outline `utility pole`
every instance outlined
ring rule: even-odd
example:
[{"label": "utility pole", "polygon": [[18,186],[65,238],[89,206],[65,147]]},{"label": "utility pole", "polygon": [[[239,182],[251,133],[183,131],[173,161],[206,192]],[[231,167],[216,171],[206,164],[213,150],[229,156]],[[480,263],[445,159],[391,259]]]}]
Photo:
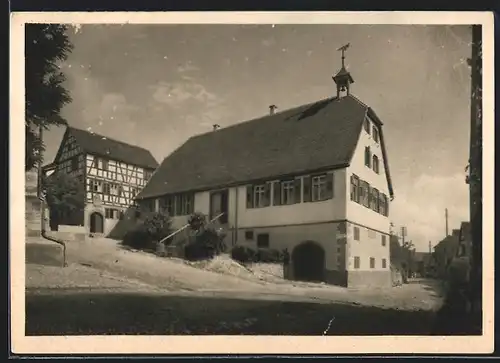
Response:
[{"label": "utility pole", "polygon": [[448,237],[449,235],[448,218],[448,210],[446,207],[445,212],[445,225],[446,233],[445,237]]}]

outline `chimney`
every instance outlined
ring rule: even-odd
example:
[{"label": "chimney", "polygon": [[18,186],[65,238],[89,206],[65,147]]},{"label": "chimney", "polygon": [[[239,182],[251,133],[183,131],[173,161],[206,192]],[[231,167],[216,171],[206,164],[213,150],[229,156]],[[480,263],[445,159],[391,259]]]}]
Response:
[{"label": "chimney", "polygon": [[271,115],[275,114],[275,111],[278,107],[277,106],[273,104],[274,105],[271,105],[269,106],[270,114]]},{"label": "chimney", "polygon": [[215,131],[220,128],[220,125],[216,124],[214,124],[213,127],[213,131]]}]

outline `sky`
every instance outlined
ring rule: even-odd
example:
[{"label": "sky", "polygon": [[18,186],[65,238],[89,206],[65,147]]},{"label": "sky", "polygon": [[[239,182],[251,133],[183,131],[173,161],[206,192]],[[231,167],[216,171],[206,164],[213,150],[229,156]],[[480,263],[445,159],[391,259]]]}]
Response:
[{"label": "sky", "polygon": [[[402,226],[407,226],[407,239],[413,240],[417,250],[428,251],[429,240],[435,246],[445,235],[445,208],[449,208],[449,232],[469,218],[468,187],[465,183],[465,168],[468,158],[470,114],[470,71],[466,63],[471,51],[469,26],[381,25],[270,25],[146,25],[138,24],[116,25],[91,25],[68,28],[68,34],[75,49],[60,67],[67,77],[66,86],[74,100],[63,108],[62,113],[70,125],[147,148],[159,162],[193,135],[210,131],[214,123],[224,127],[266,114],[271,103],[277,105],[279,111],[335,95],[335,86],[331,77],[339,70],[341,62],[338,47],[350,42],[346,55],[346,64],[354,79],[351,92],[374,110],[384,123],[383,129],[395,194],[390,213],[396,231]],[[46,162],[53,160],[64,132],[64,128],[52,128],[45,136],[47,145]]]}]

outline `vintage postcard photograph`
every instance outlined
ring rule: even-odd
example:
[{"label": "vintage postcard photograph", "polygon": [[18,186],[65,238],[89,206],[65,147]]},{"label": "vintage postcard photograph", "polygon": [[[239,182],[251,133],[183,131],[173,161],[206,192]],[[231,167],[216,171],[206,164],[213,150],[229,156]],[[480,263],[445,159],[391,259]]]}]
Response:
[{"label": "vintage postcard photograph", "polygon": [[11,17],[10,220],[12,353],[25,354],[150,354],[173,353],[251,354],[376,353],[489,353],[493,351],[494,132],[493,15],[486,12],[339,12],[41,13],[13,13]]}]

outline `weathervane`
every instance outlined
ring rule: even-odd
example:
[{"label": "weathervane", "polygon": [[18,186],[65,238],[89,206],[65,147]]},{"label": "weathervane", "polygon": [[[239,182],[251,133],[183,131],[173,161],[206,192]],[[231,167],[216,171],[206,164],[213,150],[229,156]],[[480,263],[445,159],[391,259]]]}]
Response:
[{"label": "weathervane", "polygon": [[350,45],[350,43],[348,43],[344,45],[337,49],[337,51],[341,51],[342,56],[341,60],[342,58],[342,66],[344,69],[345,52],[349,47]]}]

